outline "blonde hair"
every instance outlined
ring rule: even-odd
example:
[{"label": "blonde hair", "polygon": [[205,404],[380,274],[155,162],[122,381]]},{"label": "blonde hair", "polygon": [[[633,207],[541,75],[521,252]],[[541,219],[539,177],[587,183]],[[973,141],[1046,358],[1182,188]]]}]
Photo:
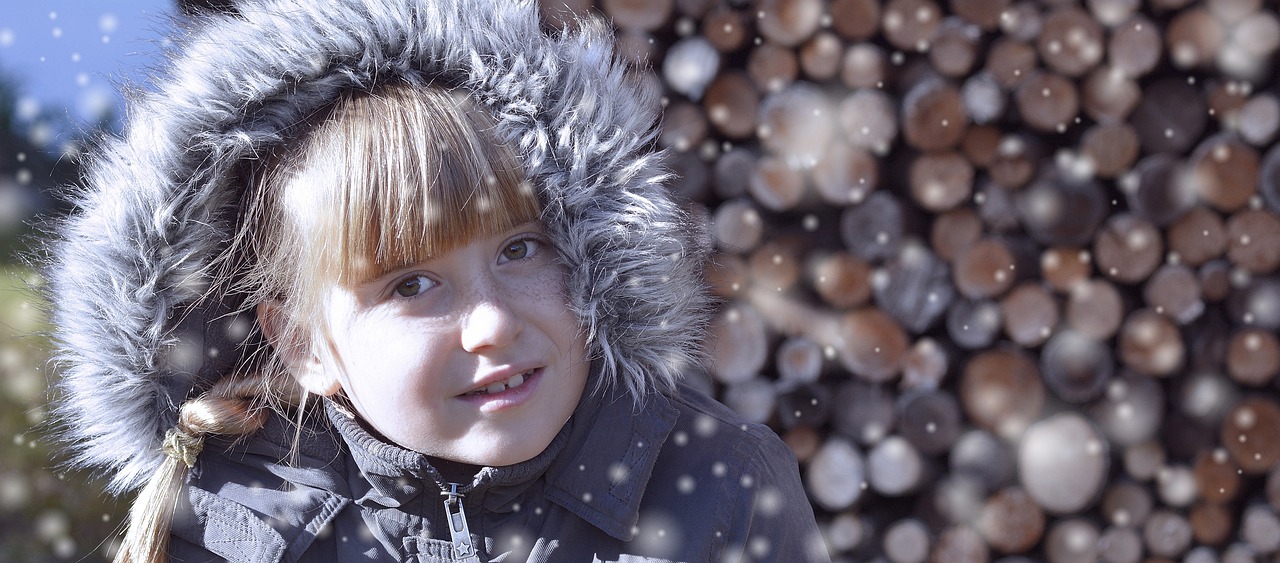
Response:
[{"label": "blonde hair", "polygon": [[284,151],[284,164],[270,167],[261,187],[245,207],[247,230],[260,265],[245,278],[258,301],[277,298],[295,301],[289,308],[311,323],[320,311],[316,300],[326,284],[352,285],[386,272],[439,255],[475,237],[505,231],[540,217],[541,206],[512,149],[498,142],[492,119],[467,96],[443,88],[395,83],[371,93],[350,92],[338,102],[331,117],[320,122],[296,151]]},{"label": "blonde hair", "polygon": [[[283,304],[280,342],[316,342],[316,326],[322,330],[320,296],[330,285],[351,285],[393,269],[443,254],[471,239],[504,231],[539,218],[542,206],[525,178],[517,154],[496,135],[494,120],[467,95],[437,86],[396,82],[368,91],[346,91],[327,111],[296,128],[291,140],[248,169],[235,238],[213,267],[214,289],[243,297],[247,308],[272,299]],[[174,506],[205,435],[248,436],[258,431],[267,420],[267,407],[295,405],[298,391],[275,352],[263,348],[205,393],[181,406],[179,426],[166,440],[166,459],[134,501],[125,539],[116,562],[165,562]]]}]

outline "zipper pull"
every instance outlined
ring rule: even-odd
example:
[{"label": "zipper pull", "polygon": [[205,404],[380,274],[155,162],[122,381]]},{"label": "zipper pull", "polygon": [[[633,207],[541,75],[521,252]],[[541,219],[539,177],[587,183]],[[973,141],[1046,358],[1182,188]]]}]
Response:
[{"label": "zipper pull", "polygon": [[459,485],[454,483],[449,483],[450,491],[441,493],[445,497],[444,506],[452,541],[454,560],[467,563],[479,563],[478,555],[470,533],[462,500],[463,494],[457,492]]}]

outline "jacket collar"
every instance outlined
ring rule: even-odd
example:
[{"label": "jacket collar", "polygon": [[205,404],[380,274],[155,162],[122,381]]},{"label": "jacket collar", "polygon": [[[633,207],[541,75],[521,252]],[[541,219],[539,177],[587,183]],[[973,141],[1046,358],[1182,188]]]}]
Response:
[{"label": "jacket collar", "polygon": [[592,399],[581,405],[575,418],[584,422],[574,424],[569,430],[568,445],[547,471],[547,497],[613,537],[628,542],[634,537],[642,498],[663,444],[672,430],[678,417],[678,411],[665,394],[653,393],[638,406],[630,395],[615,388],[600,395],[591,392]]},{"label": "jacket collar", "polygon": [[[664,394],[653,394],[638,407],[628,393],[616,389],[585,393],[572,418],[542,453],[527,461],[505,467],[483,467],[464,490],[469,493],[484,493],[486,509],[495,510],[515,498],[545,474],[547,498],[614,538],[630,542],[639,519],[640,504],[661,447],[674,427],[679,412]],[[428,456],[379,439],[333,401],[325,401],[330,421],[345,441],[355,463],[369,487],[367,491],[352,490],[356,503],[371,502],[396,508],[422,493],[437,495],[447,486]]]},{"label": "jacket collar", "polygon": [[[357,469],[368,487],[352,486],[353,498],[359,503],[372,502],[389,507],[399,507],[420,494],[437,496],[450,488],[440,471],[433,465],[429,456],[402,447],[373,434],[351,413],[331,400],[326,400],[326,410],[332,425],[345,442]],[[459,492],[466,495],[481,493],[496,500],[514,498],[545,472],[553,459],[564,448],[570,424],[566,425],[545,450],[530,460],[509,466],[481,468],[469,483],[459,483]]]}]

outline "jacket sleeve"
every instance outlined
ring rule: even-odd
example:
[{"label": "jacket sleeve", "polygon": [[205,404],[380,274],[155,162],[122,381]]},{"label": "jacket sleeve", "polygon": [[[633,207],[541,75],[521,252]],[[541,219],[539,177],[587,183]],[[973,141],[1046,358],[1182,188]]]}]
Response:
[{"label": "jacket sleeve", "polygon": [[756,451],[742,476],[742,484],[747,493],[741,496],[735,507],[725,552],[720,560],[740,562],[805,562],[822,563],[831,561],[826,546],[816,523],[814,513],[802,484],[796,459],[790,449],[768,428],[760,427],[761,434]]}]

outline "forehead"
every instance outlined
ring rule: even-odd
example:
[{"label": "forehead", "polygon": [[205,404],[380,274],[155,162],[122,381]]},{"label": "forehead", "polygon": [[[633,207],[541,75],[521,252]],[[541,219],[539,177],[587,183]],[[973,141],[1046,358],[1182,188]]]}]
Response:
[{"label": "forehead", "polygon": [[353,97],[335,110],[331,118],[318,126],[283,200],[310,251],[313,271],[346,286],[407,265],[422,262],[478,237],[500,233],[540,217],[541,206],[534,186],[526,181],[522,165],[513,148],[499,141],[492,118],[474,103],[454,92],[430,87],[398,86],[379,93]]}]

